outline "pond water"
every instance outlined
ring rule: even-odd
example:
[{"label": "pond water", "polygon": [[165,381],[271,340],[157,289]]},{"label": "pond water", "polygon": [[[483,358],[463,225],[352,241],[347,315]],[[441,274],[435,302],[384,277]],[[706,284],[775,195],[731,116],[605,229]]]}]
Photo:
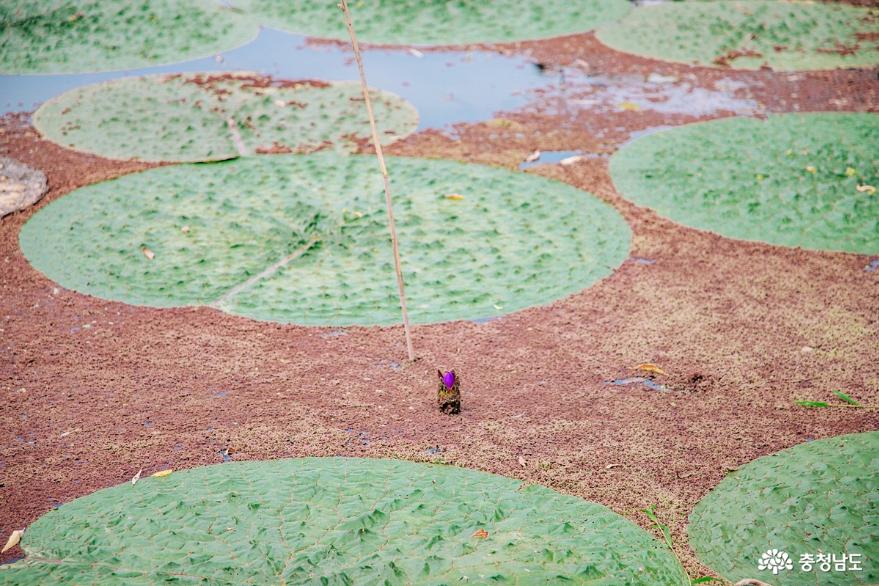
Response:
[{"label": "pond water", "polygon": [[[501,112],[519,110],[540,96],[557,95],[564,100],[566,110],[614,111],[622,107],[672,113],[707,115],[720,111],[749,114],[755,111],[757,104],[747,97],[747,88],[740,82],[725,80],[712,89],[699,87],[693,79],[679,79],[654,73],[647,76],[588,74],[576,67],[557,69],[540,67],[526,55],[506,56],[490,51],[422,51],[401,47],[364,49],[363,54],[368,80],[371,86],[396,93],[414,104],[420,115],[419,128],[447,128],[452,124],[489,120]],[[122,77],[159,73],[252,71],[286,79],[355,80],[357,73],[350,48],[344,44],[309,42],[305,37],[264,28],[256,39],[248,44],[216,56],[169,65],[104,73],[0,76],[0,114],[32,110],[44,101],[73,88]]]},{"label": "pond water", "polygon": [[[556,80],[544,74],[524,57],[509,57],[487,51],[454,51],[422,52],[404,49],[364,49],[363,55],[368,81],[371,86],[396,93],[413,103],[420,113],[420,128],[440,128],[456,122],[473,122],[492,118],[496,111],[517,109],[528,101],[527,92]],[[163,66],[113,72],[63,75],[32,75],[0,76],[0,114],[17,111],[29,111],[48,99],[73,88],[121,77],[159,73],[206,71],[216,72],[245,70],[291,79],[356,80],[358,75],[350,48],[342,45],[308,43],[304,37],[264,28],[256,40],[244,46],[221,54],[222,60],[212,57]]]},{"label": "pond water", "polygon": [[575,157],[584,156],[580,151],[565,150],[563,151],[541,151],[538,159],[531,161],[524,161],[519,164],[519,169],[523,170],[532,167],[547,164],[561,163],[567,159],[571,159]]}]

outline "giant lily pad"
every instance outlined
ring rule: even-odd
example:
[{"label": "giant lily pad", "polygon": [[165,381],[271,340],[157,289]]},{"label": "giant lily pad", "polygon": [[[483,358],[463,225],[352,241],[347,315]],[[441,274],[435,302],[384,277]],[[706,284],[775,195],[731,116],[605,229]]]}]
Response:
[{"label": "giant lily pad", "polygon": [[858,113],[779,114],[764,120],[736,118],[693,124],[641,137],[614,154],[610,166],[614,183],[623,196],[685,225],[714,231],[725,236],[788,246],[865,253],[879,253],[879,196],[874,192],[879,182],[879,115]]},{"label": "giant lily pad", "polygon": [[[575,2],[559,0],[546,0],[539,2],[519,2],[515,0],[493,0],[489,2],[430,0],[381,0],[365,2],[350,2],[355,28],[360,39],[371,43],[394,44],[444,45],[483,42],[503,42],[550,37],[588,31],[603,23],[622,17],[629,9],[627,0],[579,0]],[[309,0],[238,0],[236,4],[268,26],[305,35],[346,40],[348,35],[336,2],[316,2]]]},{"label": "giant lily pad", "polygon": [[624,19],[602,27],[597,34],[601,41],[617,50],[670,61],[712,66],[725,66],[744,69],[757,69],[766,65],[778,70],[811,70],[844,67],[870,67],[879,65],[879,11],[840,3],[770,0],[690,0],[640,7],[630,12]]},{"label": "giant lily pad", "polygon": [[[151,306],[213,305],[234,313],[267,320],[313,324],[378,324],[398,321],[399,312],[381,180],[374,157],[319,153],[244,158],[222,163],[163,167],[82,188],[41,209],[21,230],[21,248],[36,268],[68,288],[106,298]],[[611,272],[627,255],[631,235],[627,224],[612,207],[567,184],[486,166],[410,158],[389,159],[411,317],[417,322],[489,317],[548,302],[583,289]]]},{"label": "giant lily pad", "polygon": [[[138,159],[148,161],[202,161],[228,159],[244,153],[309,151],[327,147],[351,151],[360,142],[370,139],[370,128],[359,84],[352,82],[283,81],[248,73],[220,74],[197,73],[125,78],[75,89],[43,104],[34,115],[34,125],[46,138],[69,148],[116,159]],[[418,122],[417,112],[408,102],[388,92],[370,90],[382,142],[387,144],[414,131]]]},{"label": "giant lily pad", "polygon": [[28,528],[22,544],[28,558],[0,569],[0,582],[9,584],[58,582],[95,583],[153,583],[175,581],[232,584],[306,583],[345,584],[439,584],[499,581],[522,583],[573,581],[580,583],[678,585],[684,577],[672,553],[638,526],[602,506],[535,485],[526,486],[517,480],[455,467],[388,460],[333,458],[311,458],[273,461],[232,463],[188,470],[102,490],[50,511]]},{"label": "giant lily pad", "polygon": [[[879,581],[879,432],[868,432],[808,442],[756,460],[733,472],[697,504],[690,517],[689,532],[690,542],[701,561],[731,581],[755,577],[777,586],[815,584],[823,586],[873,584]],[[821,568],[816,561],[819,553],[841,558],[844,554],[860,556],[860,569]],[[773,563],[764,571],[758,567],[766,550],[779,550],[774,560],[783,561],[782,551],[792,565]],[[808,572],[800,564],[801,555],[811,555],[814,563]],[[842,562],[846,568],[852,564],[850,559]]]},{"label": "giant lily pad", "polygon": [[0,5],[0,70],[4,73],[64,73],[118,70],[177,62],[206,56],[244,44],[258,34],[258,23],[211,0],[5,0]]}]

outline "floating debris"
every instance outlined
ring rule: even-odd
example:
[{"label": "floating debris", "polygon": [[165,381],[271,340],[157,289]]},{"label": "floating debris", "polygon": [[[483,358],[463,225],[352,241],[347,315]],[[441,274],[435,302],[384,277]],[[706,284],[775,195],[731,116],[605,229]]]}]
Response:
[{"label": "floating debris", "polygon": [[627,378],[610,380],[608,384],[623,386],[640,384],[648,388],[648,389],[663,392],[667,392],[671,390],[670,388],[651,379],[647,377],[629,377]]},{"label": "floating debris", "polygon": [[25,530],[21,529],[12,531],[6,543],[0,552],[0,553],[4,553],[18,544]]},{"label": "floating debris", "polygon": [[534,151],[540,155],[536,158],[532,158],[534,153],[519,165],[519,169],[522,170],[541,165],[561,163],[565,160],[574,157],[583,155],[580,151],[566,150],[564,151]]},{"label": "floating debris", "polygon": [[13,212],[27,208],[41,199],[47,190],[47,180],[44,173],[8,157],[0,157],[0,218]]}]

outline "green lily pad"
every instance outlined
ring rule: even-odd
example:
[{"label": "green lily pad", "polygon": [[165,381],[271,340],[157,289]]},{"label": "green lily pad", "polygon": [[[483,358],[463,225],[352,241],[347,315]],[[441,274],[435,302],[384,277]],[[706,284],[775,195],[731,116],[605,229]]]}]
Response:
[{"label": "green lily pad", "polygon": [[[364,42],[385,44],[448,45],[452,44],[504,42],[551,37],[588,31],[604,23],[620,18],[629,11],[627,0],[580,0],[573,2],[558,0],[547,0],[540,2],[519,2],[515,0],[493,0],[489,2],[430,0],[381,0],[367,2],[349,1],[357,37]],[[336,2],[315,2],[308,0],[238,0],[236,4],[267,26],[300,34],[348,41],[349,36]]]},{"label": "green lily pad", "polygon": [[670,61],[711,66],[725,66],[741,69],[758,69],[766,65],[777,70],[813,70],[846,67],[871,67],[879,65],[879,11],[840,3],[832,3],[767,0],[689,0],[640,7],[632,11],[623,19],[600,28],[596,34],[603,43],[620,51]]},{"label": "green lily pad", "polygon": [[[359,84],[354,82],[283,81],[248,73],[239,72],[230,74],[195,73],[133,77],[77,88],[45,103],[33,114],[34,125],[45,138],[69,148],[114,159],[137,159],[147,161],[210,161],[263,152],[305,152],[327,147],[339,150],[353,150],[357,144],[370,139],[370,128]],[[419,115],[412,105],[394,94],[377,90],[370,91],[382,144],[388,144],[415,131]]]},{"label": "green lily pad", "polygon": [[149,478],[98,491],[47,513],[27,529],[22,544],[28,558],[0,569],[0,584],[59,582],[149,584],[167,580],[219,584],[321,583],[328,584],[447,584],[468,579],[472,584],[493,581],[524,583],[572,581],[600,585],[635,584],[680,585],[683,575],[671,553],[641,528],[603,506],[512,479],[455,467],[398,461],[343,458],[310,458],[272,461],[229,463],[176,472],[164,478]]},{"label": "green lily pad", "polygon": [[[21,247],[33,266],[67,288],[101,297],[150,306],[208,305],[259,319],[308,324],[386,324],[400,319],[381,177],[374,157],[319,153],[243,158],[221,163],[164,167],[81,188],[45,207],[28,221],[20,233]],[[557,181],[487,166],[411,158],[388,159],[411,318],[416,322],[485,318],[556,300],[589,286],[613,271],[627,256],[632,232],[617,211],[589,194]]]},{"label": "green lily pad", "polygon": [[683,224],[712,231],[728,237],[802,248],[845,251],[868,254],[879,252],[879,196],[871,189],[879,186],[879,115],[860,113],[776,114],[765,119],[733,118],[689,125],[637,138],[613,156],[609,167],[616,187],[624,197]]},{"label": "green lily pad", "polygon": [[[879,432],[867,432],[808,442],[749,463],[729,475],[694,508],[689,521],[689,541],[702,562],[733,582],[747,578],[755,578],[779,586],[809,584],[825,586],[871,584],[879,581]],[[860,556],[860,571],[851,569],[824,571],[816,562],[808,573],[800,564],[801,555],[812,555],[816,560],[819,553],[840,556],[855,554]],[[772,572],[771,568],[760,570],[758,566],[764,553],[774,549],[785,552],[793,567]],[[850,559],[842,565],[850,566]]]},{"label": "green lily pad", "polygon": [[211,0],[54,0],[4,0],[0,5],[0,72],[13,74],[92,72],[118,70],[167,64],[207,56],[245,44],[258,34],[258,23]]}]

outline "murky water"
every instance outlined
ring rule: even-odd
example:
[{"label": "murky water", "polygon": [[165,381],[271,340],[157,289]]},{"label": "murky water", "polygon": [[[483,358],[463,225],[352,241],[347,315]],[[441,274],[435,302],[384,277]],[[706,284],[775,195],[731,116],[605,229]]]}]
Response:
[{"label": "murky water", "polygon": [[652,73],[646,76],[629,74],[623,75],[576,75],[566,70],[564,86],[560,85],[554,90],[564,99],[564,107],[569,110],[582,109],[604,112],[617,111],[652,111],[667,115],[677,114],[697,116],[706,116],[721,112],[731,112],[737,114],[751,114],[760,110],[759,104],[748,96],[747,86],[744,82],[728,79],[719,80],[712,89],[697,85],[695,77],[690,76],[683,78]]},{"label": "murky water", "polygon": [[[505,56],[489,51],[419,51],[403,47],[394,49],[364,49],[364,61],[370,85],[396,93],[414,104],[420,115],[420,128],[446,128],[455,123],[484,121],[501,112],[518,110],[542,96],[557,95],[567,111],[586,110],[605,112],[619,110],[651,110],[667,114],[709,115],[721,111],[750,114],[759,108],[755,101],[738,95],[747,93],[743,83],[724,79],[712,89],[697,86],[694,78],[680,79],[655,73],[646,76],[589,74],[576,67],[549,69],[540,67],[526,56]],[[206,71],[212,72],[249,71],[290,79],[352,80],[358,78],[350,48],[344,45],[308,42],[305,37],[263,28],[257,39],[246,45],[217,56],[170,65],[114,72],[79,74],[0,76],[0,113],[32,110],[45,100],[76,87],[122,77],[159,73]]]},{"label": "murky water", "polygon": [[[440,128],[455,122],[473,122],[492,118],[495,112],[516,109],[526,103],[528,91],[545,85],[549,82],[525,57],[508,57],[486,51],[461,51],[421,52],[404,49],[367,49],[362,52],[369,85],[396,93],[415,105],[420,115],[420,128]],[[264,28],[257,39],[249,44],[222,54],[222,60],[213,57],[164,66],[114,72],[88,74],[0,76],[0,113],[31,110],[44,101],[72,88],[117,78],[156,73],[207,71],[217,72],[245,70],[291,79],[312,78],[326,80],[356,80],[358,73],[349,47],[335,45],[306,43],[306,38]]]},{"label": "murky water", "polygon": [[524,161],[519,165],[519,169],[522,170],[532,167],[548,164],[562,163],[562,161],[571,160],[575,157],[585,156],[581,151],[541,151],[538,159],[531,161]]},{"label": "murky water", "polygon": [[628,140],[625,144],[634,140],[640,137],[649,135],[669,129],[674,128],[674,126],[668,125],[660,125],[656,126],[634,131],[631,132]]}]

